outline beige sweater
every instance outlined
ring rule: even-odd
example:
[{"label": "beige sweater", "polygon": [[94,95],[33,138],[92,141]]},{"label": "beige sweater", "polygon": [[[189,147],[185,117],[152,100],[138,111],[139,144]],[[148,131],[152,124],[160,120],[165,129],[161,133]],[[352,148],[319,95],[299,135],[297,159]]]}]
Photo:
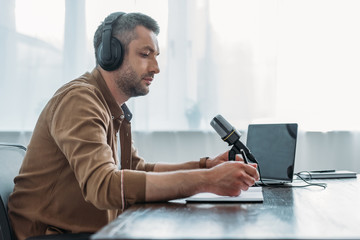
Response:
[{"label": "beige sweater", "polygon": [[[145,201],[145,171],[153,171],[154,164],[145,164],[143,159],[138,156],[132,144],[130,120],[131,114],[124,105],[121,109],[116,103],[99,71],[95,68],[91,73],[87,73],[77,79],[70,82],[59,89],[44,108],[35,127],[24,161],[19,174],[15,179],[15,187],[8,204],[10,217],[16,236],[20,240],[30,236],[48,234],[56,232],[95,232],[111,221],[127,207],[132,204]],[[119,161],[117,153],[117,132],[120,132],[121,154],[121,171],[118,167]]]}]

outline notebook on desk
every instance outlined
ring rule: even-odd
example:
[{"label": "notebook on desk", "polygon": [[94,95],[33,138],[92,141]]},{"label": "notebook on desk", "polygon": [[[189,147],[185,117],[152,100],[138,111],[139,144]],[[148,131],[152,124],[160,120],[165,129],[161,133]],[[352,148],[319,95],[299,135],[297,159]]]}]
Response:
[{"label": "notebook on desk", "polygon": [[324,179],[343,178],[355,178],[357,177],[357,173],[352,171],[344,170],[320,170],[316,171],[306,171],[300,172],[300,176],[307,179]]},{"label": "notebook on desk", "polygon": [[258,161],[260,169],[260,172],[263,182],[267,184],[280,184],[291,183],[293,179],[294,168],[297,138],[298,128],[298,124],[294,123],[279,123],[275,124],[251,124],[248,126],[247,139],[247,146]]},{"label": "notebook on desk", "polygon": [[211,193],[200,193],[185,199],[187,203],[262,203],[264,199],[263,200],[262,188],[260,187],[251,187],[246,191],[242,191],[240,195],[238,196],[232,197],[226,196],[222,196]]}]

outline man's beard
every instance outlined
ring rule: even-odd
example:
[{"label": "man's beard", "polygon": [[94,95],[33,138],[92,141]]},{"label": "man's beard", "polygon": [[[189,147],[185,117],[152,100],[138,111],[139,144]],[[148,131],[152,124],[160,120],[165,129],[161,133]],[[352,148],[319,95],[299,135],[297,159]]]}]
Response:
[{"label": "man's beard", "polygon": [[147,76],[152,76],[152,74],[145,74],[140,77],[137,74],[133,69],[130,65],[126,66],[124,70],[119,73],[118,77],[116,80],[116,84],[118,88],[122,90],[123,93],[130,97],[144,96],[145,95],[149,92],[149,88],[146,86],[142,84],[142,79]]}]

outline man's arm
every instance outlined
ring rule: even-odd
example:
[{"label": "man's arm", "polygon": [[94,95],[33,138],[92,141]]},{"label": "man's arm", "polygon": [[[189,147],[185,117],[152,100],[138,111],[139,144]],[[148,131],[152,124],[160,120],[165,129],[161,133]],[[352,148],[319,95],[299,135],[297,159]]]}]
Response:
[{"label": "man's arm", "polygon": [[[166,163],[156,163],[154,168],[154,172],[165,172],[170,171],[185,170],[203,168],[211,168],[217,165],[228,161],[228,151],[224,153],[219,155],[214,158],[209,157],[205,159],[202,159],[203,162],[197,161],[191,161],[183,163],[172,164]],[[243,161],[243,159],[239,155],[236,156],[236,161]]]},{"label": "man's arm", "polygon": [[167,172],[172,171],[183,170],[198,169],[199,167],[199,161],[192,161],[188,162],[175,164],[167,163],[156,163],[154,168],[154,172]]},{"label": "man's arm", "polygon": [[171,172],[155,173],[146,173],[146,193],[145,197],[146,201],[162,201],[187,197],[202,192],[211,192],[219,195],[234,196],[239,195],[242,190],[246,190],[256,182],[259,178],[259,175],[256,169],[256,165],[245,164],[240,161],[235,161],[231,162],[225,162],[209,169],[184,170]]}]

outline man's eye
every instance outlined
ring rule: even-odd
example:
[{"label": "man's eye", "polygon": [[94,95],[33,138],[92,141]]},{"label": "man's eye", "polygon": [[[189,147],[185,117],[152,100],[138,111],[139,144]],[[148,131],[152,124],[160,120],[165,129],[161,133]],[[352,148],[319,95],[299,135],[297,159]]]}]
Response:
[{"label": "man's eye", "polygon": [[140,55],[143,57],[148,57],[150,55],[147,53],[141,53]]}]

